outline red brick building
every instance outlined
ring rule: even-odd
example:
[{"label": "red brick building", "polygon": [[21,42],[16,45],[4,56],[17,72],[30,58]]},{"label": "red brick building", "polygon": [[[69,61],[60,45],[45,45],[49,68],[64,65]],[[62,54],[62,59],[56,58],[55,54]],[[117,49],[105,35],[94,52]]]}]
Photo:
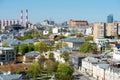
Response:
[{"label": "red brick building", "polygon": [[69,26],[88,26],[88,22],[87,21],[79,20],[72,20],[72,18],[69,22]]}]

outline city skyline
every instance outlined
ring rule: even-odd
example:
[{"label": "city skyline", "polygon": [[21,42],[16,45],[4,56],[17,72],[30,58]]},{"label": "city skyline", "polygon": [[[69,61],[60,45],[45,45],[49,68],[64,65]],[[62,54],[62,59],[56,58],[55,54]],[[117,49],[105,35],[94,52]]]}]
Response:
[{"label": "city skyline", "polygon": [[58,0],[60,1],[52,0],[43,0],[45,1],[37,0],[32,1],[26,0],[19,0],[21,1],[15,0],[0,0],[0,19],[16,19],[20,20],[20,10],[23,10],[24,22],[25,20],[25,10],[28,9],[29,11],[29,21],[34,23],[42,21],[45,19],[49,19],[53,20],[57,22],[62,22],[70,20],[68,19],[81,20],[88,20],[88,22],[96,22],[100,21],[101,22],[105,22],[107,21],[107,17],[109,14],[113,14],[114,18],[114,20],[120,21],[120,13],[119,9],[120,7],[119,5],[120,1],[118,0],[99,0],[101,1],[94,0],[90,1],[86,0],[67,0]]}]

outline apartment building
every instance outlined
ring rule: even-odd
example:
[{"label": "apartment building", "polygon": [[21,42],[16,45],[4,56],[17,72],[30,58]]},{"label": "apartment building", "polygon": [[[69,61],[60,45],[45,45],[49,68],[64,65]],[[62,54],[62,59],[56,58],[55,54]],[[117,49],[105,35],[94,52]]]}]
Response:
[{"label": "apartment building", "polygon": [[0,47],[0,65],[7,64],[12,62],[16,60],[16,54],[14,49],[9,47]]},{"label": "apartment building", "polygon": [[93,31],[94,41],[98,38],[104,38],[106,33],[106,24],[102,22],[97,22],[93,24],[93,29],[94,27]]},{"label": "apartment building", "polygon": [[106,35],[109,36],[114,36],[118,35],[118,23],[107,23],[106,26]]}]

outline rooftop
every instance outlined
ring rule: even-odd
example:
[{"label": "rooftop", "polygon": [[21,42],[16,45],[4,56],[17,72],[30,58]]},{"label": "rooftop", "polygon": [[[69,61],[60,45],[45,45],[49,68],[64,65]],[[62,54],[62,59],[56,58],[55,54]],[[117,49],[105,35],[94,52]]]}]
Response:
[{"label": "rooftop", "polygon": [[80,42],[84,42],[84,40],[80,38],[64,38],[66,39],[62,39],[62,41],[69,42],[76,42],[76,43]]},{"label": "rooftop", "polygon": [[0,50],[13,50],[15,48],[9,47],[0,47]]},{"label": "rooftop", "polygon": [[40,55],[40,52],[36,51],[32,51],[27,53],[24,55],[27,57],[32,57]]}]

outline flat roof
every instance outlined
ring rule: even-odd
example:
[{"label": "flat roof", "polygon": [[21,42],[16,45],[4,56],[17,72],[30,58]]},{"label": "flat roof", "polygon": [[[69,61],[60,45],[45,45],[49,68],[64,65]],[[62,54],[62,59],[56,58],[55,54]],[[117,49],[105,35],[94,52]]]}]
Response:
[{"label": "flat roof", "polygon": [[0,50],[13,50],[15,48],[9,47],[0,47]]}]

